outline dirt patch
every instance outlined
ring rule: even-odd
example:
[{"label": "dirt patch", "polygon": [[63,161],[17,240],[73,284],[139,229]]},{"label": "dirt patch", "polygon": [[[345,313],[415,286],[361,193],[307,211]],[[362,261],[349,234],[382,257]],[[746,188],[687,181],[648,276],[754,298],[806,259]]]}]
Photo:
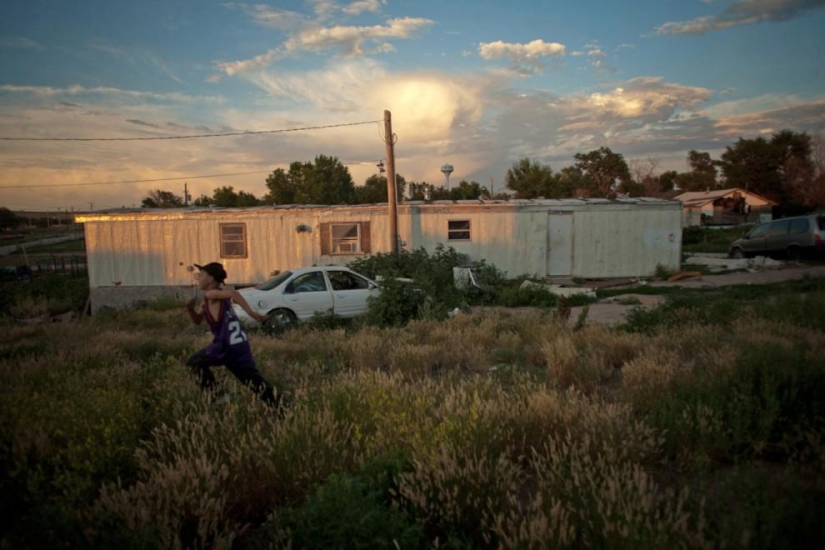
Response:
[{"label": "dirt patch", "polygon": [[[665,300],[665,296],[657,295],[628,294],[609,298],[589,305],[585,324],[599,324],[611,326],[622,324],[628,312],[637,307],[651,308],[659,305]],[[519,317],[535,315],[544,310],[534,307],[522,307],[510,308],[495,306],[475,306],[469,309],[471,314],[498,313]],[[568,323],[572,326],[576,325],[585,306],[571,307]]]},{"label": "dirt patch", "polygon": [[[659,295],[626,294],[609,298],[589,305],[586,321],[586,324],[602,324],[612,326],[623,323],[627,314],[636,307],[653,308],[661,304],[667,297]],[[571,308],[570,323],[575,324],[584,309],[584,306]]]},{"label": "dirt patch", "polygon": [[786,266],[781,268],[723,274],[719,275],[706,275],[700,279],[688,279],[672,282],[659,281],[650,283],[650,286],[659,287],[670,287],[675,286],[687,288],[715,288],[723,286],[754,284],[768,284],[801,279],[808,277],[825,277],[825,266]]},{"label": "dirt patch", "polygon": [[[677,287],[698,289],[751,284],[769,284],[812,277],[825,277],[825,266],[815,266],[793,265],[780,268],[748,272],[740,272],[717,275],[706,275],[699,279],[685,279],[671,282],[659,281],[647,284],[654,287]],[[666,300],[665,295],[649,295],[629,293],[612,297],[589,305],[585,324],[600,324],[614,326],[623,323],[628,313],[636,307],[655,308]],[[529,307],[514,308],[494,307],[473,307],[471,312],[476,313],[495,311],[517,316],[534,315],[542,309]],[[595,281],[585,286],[592,288],[606,288],[640,284],[638,280],[622,279],[614,280]],[[571,308],[569,320],[571,326],[576,324],[584,308],[580,306]]]}]

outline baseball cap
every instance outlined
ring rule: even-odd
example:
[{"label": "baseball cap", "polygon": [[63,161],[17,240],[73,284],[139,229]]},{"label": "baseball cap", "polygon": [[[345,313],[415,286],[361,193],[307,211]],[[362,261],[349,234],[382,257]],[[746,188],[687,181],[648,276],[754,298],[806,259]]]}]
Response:
[{"label": "baseball cap", "polygon": [[194,266],[200,270],[205,272],[211,276],[219,283],[223,283],[227,276],[227,274],[222,264],[217,262],[214,262],[203,265],[194,264]]}]

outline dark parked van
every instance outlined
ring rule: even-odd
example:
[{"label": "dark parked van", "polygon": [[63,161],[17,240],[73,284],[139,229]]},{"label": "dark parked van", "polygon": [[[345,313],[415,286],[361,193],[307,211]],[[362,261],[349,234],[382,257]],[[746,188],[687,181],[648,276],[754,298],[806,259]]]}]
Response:
[{"label": "dark parked van", "polygon": [[825,213],[820,212],[803,216],[784,218],[761,224],[754,227],[741,238],[732,243],[729,250],[729,255],[734,258],[740,258],[756,255],[784,254],[789,258],[795,259],[806,253],[814,252],[819,255],[825,255]]}]

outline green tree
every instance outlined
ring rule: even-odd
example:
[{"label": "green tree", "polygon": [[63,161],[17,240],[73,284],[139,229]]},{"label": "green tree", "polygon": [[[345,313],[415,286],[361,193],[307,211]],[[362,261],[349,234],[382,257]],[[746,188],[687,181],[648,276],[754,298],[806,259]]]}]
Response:
[{"label": "green tree", "polygon": [[585,175],[585,179],[593,195],[600,197],[614,197],[616,189],[622,184],[629,185],[631,178],[629,168],[622,155],[614,152],[605,146],[587,153],[578,153],[574,157],[577,161],[575,165]]},{"label": "green tree", "polygon": [[261,201],[256,198],[253,194],[244,191],[236,192],[232,186],[225,186],[214,189],[211,201],[211,205],[219,207],[248,207],[261,205]]},{"label": "green tree", "polygon": [[213,206],[214,202],[212,198],[204,194],[193,201],[193,205],[197,207],[208,207]]},{"label": "green tree", "polygon": [[174,208],[184,206],[183,198],[169,191],[159,190],[154,190],[149,192],[148,196],[142,200],[142,207],[149,208]]},{"label": "green tree", "polygon": [[558,175],[558,186],[559,196],[555,198],[565,198],[574,197],[585,194],[587,185],[586,179],[584,174],[579,167],[573,166],[562,168]]},{"label": "green tree", "polygon": [[813,149],[811,137],[805,133],[797,133],[790,130],[783,130],[771,136],[770,140],[763,137],[752,139],[740,138],[734,146],[728,146],[722,156],[720,164],[728,187],[740,187],[767,197],[781,204],[793,203],[804,204],[805,189],[814,183],[815,164],[812,158]]},{"label": "green tree", "polygon": [[0,229],[5,230],[15,228],[19,224],[20,220],[16,214],[8,208],[4,207],[0,207]]},{"label": "green tree", "polygon": [[814,140],[807,133],[798,133],[786,129],[774,134],[771,140],[771,145],[779,165],[780,182],[787,201],[796,204],[805,205],[810,204],[809,197],[809,191],[814,182],[816,175],[816,164],[813,158]]},{"label": "green tree", "polygon": [[701,152],[694,150],[688,152],[687,162],[691,169],[689,181],[685,182],[686,186],[685,189],[689,191],[702,191],[717,189],[717,171],[716,164],[711,158],[710,154],[706,152]]},{"label": "green tree", "polygon": [[488,189],[475,181],[469,182],[463,179],[459,184],[459,185],[448,190],[449,199],[454,200],[472,200],[481,198],[483,196],[489,197],[490,193]]},{"label": "green tree", "polygon": [[541,197],[553,198],[556,179],[550,167],[528,158],[522,158],[514,164],[507,172],[505,178],[505,186],[516,192],[517,198],[526,199]]},{"label": "green tree", "polygon": [[263,198],[265,204],[296,204],[297,190],[299,183],[299,177],[302,171],[302,163],[298,162],[292,162],[288,173],[279,167],[266,178],[266,186],[268,189],[268,194]]},{"label": "green tree", "polygon": [[[355,188],[355,203],[360,204],[385,203],[388,202],[388,193],[387,180],[386,176],[374,174],[366,179],[364,185]],[[406,185],[406,181],[404,177],[396,173],[396,198],[398,203],[402,202],[405,193]]]},{"label": "green tree", "polygon": [[666,193],[670,192],[674,190],[678,174],[675,170],[671,170],[662,173],[658,179],[658,188],[660,192]]},{"label": "green tree", "polygon": [[320,155],[312,162],[292,162],[288,172],[278,169],[268,176],[266,180],[266,185],[269,191],[263,201],[268,204],[353,204],[355,200],[355,187],[348,169],[335,157]]}]

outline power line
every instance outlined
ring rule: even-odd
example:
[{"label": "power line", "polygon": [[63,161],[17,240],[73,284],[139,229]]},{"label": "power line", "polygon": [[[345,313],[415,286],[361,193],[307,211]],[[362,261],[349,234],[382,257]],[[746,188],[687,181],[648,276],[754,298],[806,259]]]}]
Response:
[{"label": "power line", "polygon": [[9,141],[121,141],[135,141],[166,140],[223,137],[282,133],[290,132],[337,128],[378,123],[382,121],[363,121],[361,122],[346,123],[331,125],[292,128],[275,130],[251,131],[207,134],[175,136],[143,137],[117,138],[38,138],[16,137],[0,137],[0,140]]}]

